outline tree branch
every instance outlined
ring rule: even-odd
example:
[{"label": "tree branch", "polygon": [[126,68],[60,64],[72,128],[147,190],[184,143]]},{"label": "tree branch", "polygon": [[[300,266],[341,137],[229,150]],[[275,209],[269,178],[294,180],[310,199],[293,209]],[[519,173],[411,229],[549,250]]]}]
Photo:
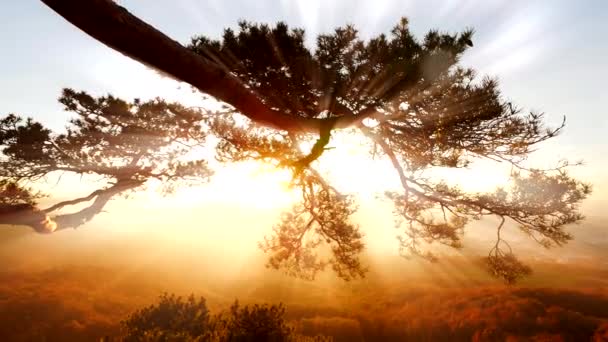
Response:
[{"label": "tree branch", "polygon": [[39,233],[49,233],[54,230],[54,226],[48,224],[49,220],[45,213],[36,209],[34,205],[30,204],[14,204],[10,205],[0,205],[0,226],[4,225],[13,226],[26,226],[30,227]]},{"label": "tree branch", "polygon": [[89,221],[95,216],[101,212],[109,200],[114,196],[125,191],[135,188],[142,185],[144,181],[129,180],[125,181],[119,181],[113,186],[103,190],[99,191],[94,202],[88,207],[74,213],[55,216],[53,219],[57,226],[56,230],[60,230],[70,228],[75,228]]},{"label": "tree branch", "polygon": [[273,128],[295,132],[318,132],[324,119],[319,119],[288,116],[271,109],[239,79],[217,64],[206,60],[135,16],[111,0],[40,0],[68,21],[89,35],[113,49],[148,66],[167,74],[176,79],[190,84],[199,90],[231,105],[244,115],[259,124]]},{"label": "tree branch", "polygon": [[333,118],[329,121],[325,121],[321,127],[319,134],[319,137],[309,153],[305,156],[301,158],[296,161],[290,164],[295,167],[295,172],[294,177],[295,177],[309,167],[311,163],[318,159],[322,155],[325,150],[325,146],[329,144],[331,136],[331,131],[333,128],[336,120]]},{"label": "tree branch", "polygon": [[[6,205],[0,206],[0,225],[9,225],[28,226],[40,233],[49,233],[59,230],[70,228],[75,228],[89,221],[96,215],[101,212],[109,200],[114,196],[120,193],[137,187],[142,185],[145,181],[131,180],[120,181],[108,188],[95,191],[87,196],[69,201],[65,201],[52,206],[44,210],[39,210],[30,204],[24,204]],[[96,199],[91,205],[77,212],[68,214],[60,215],[50,218],[46,214],[66,206],[72,205]]]},{"label": "tree branch", "polygon": [[60,202],[46,209],[43,209],[42,212],[47,213],[49,213],[60,209],[66,206],[68,206],[75,205],[80,203],[89,201],[93,199],[104,192],[106,190],[97,190],[86,196],[79,198],[71,200]]}]

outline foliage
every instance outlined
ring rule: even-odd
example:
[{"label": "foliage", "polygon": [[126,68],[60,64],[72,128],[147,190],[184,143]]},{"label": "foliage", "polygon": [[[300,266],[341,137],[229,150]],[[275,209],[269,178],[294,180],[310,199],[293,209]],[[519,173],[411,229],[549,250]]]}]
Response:
[{"label": "foliage", "polygon": [[358,39],[357,31],[352,25],[336,29],[333,34],[321,35],[317,38],[316,51],[311,51],[304,45],[304,29],[291,29],[283,22],[272,28],[267,25],[258,25],[241,21],[237,32],[227,28],[220,42],[203,36],[194,38],[189,48],[211,62],[220,65],[228,70],[250,87],[279,115],[314,117],[327,110],[332,115],[352,113],[356,114],[378,105],[384,105],[393,100],[393,96],[410,88],[424,78],[425,85],[432,83],[452,65],[471,43],[472,31],[466,31],[457,35],[446,35],[433,31],[428,34],[422,44],[416,41],[409,31],[408,20],[404,18],[393,30],[390,37],[382,35],[365,42]]},{"label": "foliage", "polygon": [[132,313],[128,319],[123,322],[125,330],[124,341],[206,341],[229,342],[265,341],[272,342],[302,341],[319,342],[324,341],[323,337],[311,338],[297,335],[285,320],[285,308],[281,305],[264,305],[240,306],[237,300],[228,311],[215,315],[211,315],[208,310],[204,298],[197,299],[192,295],[185,300],[174,295],[163,294],[157,304]]},{"label": "foliage", "polygon": [[[429,287],[424,287],[424,281],[413,282],[407,276],[386,285],[386,279],[375,282],[371,279],[349,295],[347,304],[340,296],[331,301],[319,301],[329,290],[323,286],[309,287],[293,297],[294,301],[285,305],[284,321],[293,328],[296,339],[313,341],[313,336],[324,335],[336,342],[365,341],[443,341],[502,340],[530,341],[543,336],[552,336],[552,340],[589,341],[595,335],[598,342],[605,336],[608,320],[608,297],[604,287],[607,283],[606,270],[597,267],[586,269],[578,265],[553,269],[551,277],[563,279],[566,273],[573,287],[555,288],[540,287],[529,282],[532,287],[494,287],[486,281],[480,286],[479,279],[462,280],[469,278],[447,276],[446,287],[438,287],[436,282]],[[141,311],[136,309],[155,295],[162,285],[149,281],[151,274],[142,279],[142,273],[130,273],[116,282],[110,280],[108,291],[99,291],[99,285],[107,282],[107,274],[120,270],[106,267],[96,268],[72,266],[38,271],[4,272],[0,274],[0,336],[7,341],[96,341],[102,336],[118,337],[107,341],[120,341],[119,320]],[[182,298],[177,306],[170,306],[168,321],[179,317],[195,319],[197,315],[179,314],[180,310],[189,307],[195,313],[198,306],[188,306],[188,298]],[[207,310],[208,321],[213,322],[215,317],[228,318],[232,315],[228,308],[224,313]],[[291,286],[287,282],[282,290],[289,292]],[[191,338],[182,332],[183,341]],[[160,301],[154,301],[153,307],[159,307]],[[596,290],[583,289],[592,285]],[[273,305],[259,305],[268,309]],[[253,312],[253,306],[249,305],[249,312]],[[184,323],[180,326],[195,326]],[[581,274],[574,270],[585,270]]]},{"label": "foliage", "polygon": [[18,180],[25,179],[36,179],[55,171],[66,171],[81,174],[93,173],[114,181],[135,180],[145,180],[152,177],[168,180],[184,176],[205,176],[204,162],[192,168],[186,168],[187,164],[180,163],[175,159],[188,148],[178,144],[191,141],[198,144],[204,142],[205,134],[200,124],[202,116],[199,111],[187,108],[175,103],[168,103],[159,99],[143,102],[137,99],[130,103],[111,96],[93,97],[84,92],[77,92],[65,88],[59,100],[67,111],[76,115],[67,127],[65,133],[55,134],[30,118],[26,120],[14,115],[9,115],[0,122],[1,134],[0,143],[5,146],[1,152],[9,159],[2,162],[2,172],[0,176]]},{"label": "foliage", "polygon": [[55,228],[54,224],[50,221],[46,214],[36,209],[37,201],[43,196],[39,193],[35,192],[31,189],[23,186],[14,181],[0,178],[0,224],[21,224],[29,226],[41,233],[45,233],[52,232]]},{"label": "foliage", "polygon": [[40,195],[35,193],[30,189],[19,186],[19,184],[3,179],[5,180],[0,180],[0,206],[4,206],[19,205],[19,204],[33,206],[37,204],[36,200],[37,201]]},{"label": "foliage", "polygon": [[[248,122],[233,120],[238,111],[227,107],[212,122],[210,128],[221,140],[216,149],[222,161],[257,160],[293,169],[294,185],[302,190],[302,201],[274,227],[274,234],[260,245],[270,256],[268,266],[285,269],[287,273],[311,279],[328,264],[346,280],[365,275],[365,269],[356,256],[363,250],[359,228],[348,221],[356,209],[353,196],[344,195],[325,181],[314,167],[330,140],[332,130],[348,127],[351,134],[359,134],[367,138],[371,157],[390,159],[403,190],[386,192],[387,198],[394,203],[401,250],[405,256],[415,255],[437,260],[429,247],[437,243],[454,248],[462,248],[461,237],[468,222],[491,216],[513,223],[543,246],[560,245],[572,238],[563,227],[583,220],[577,206],[590,192],[590,186],[567,175],[568,162],[560,162],[555,169],[545,170],[527,168],[523,163],[536,145],[557,135],[564,125],[551,129],[543,127],[543,114],[533,113],[526,114],[502,97],[496,80],[476,77],[476,71],[458,66],[459,57],[472,45],[472,30],[451,34],[430,31],[419,41],[410,33],[408,19],[401,19],[388,36],[383,34],[366,41],[359,39],[357,30],[352,26],[337,28],[333,33],[319,36],[314,51],[306,48],[303,29],[290,29],[284,22],[271,26],[241,22],[237,30],[226,29],[221,40],[213,40],[203,36],[194,38],[189,46],[192,51],[237,77],[280,116],[287,116],[295,120],[315,118],[323,120],[316,142],[308,154],[300,150],[301,143],[315,138],[295,131],[278,131]],[[439,168],[468,168],[476,159],[487,159],[510,164],[514,169],[511,184],[490,193],[468,193],[441,180],[434,181],[426,176],[427,171]],[[493,255],[486,261],[495,268],[491,273],[510,283],[530,270],[525,267],[501,267],[510,264],[503,256]],[[502,240],[493,251],[497,253],[504,244]],[[315,203],[331,203],[326,207]]]},{"label": "foliage", "polygon": [[285,308],[281,305],[266,305],[240,306],[236,301],[225,314],[216,317],[216,338],[220,341],[288,341],[293,340],[293,329],[288,326],[284,318],[285,312]]},{"label": "foliage", "polygon": [[[137,99],[130,103],[112,96],[93,97],[84,93],[65,88],[59,100],[67,111],[75,115],[70,121],[64,133],[54,133],[38,122],[11,114],[0,120],[0,144],[4,158],[0,162],[0,174],[3,202],[8,198],[17,198],[7,193],[7,186],[11,186],[13,192],[19,189],[19,197],[29,205],[30,211],[21,211],[14,223],[26,224],[34,214],[55,212],[65,207],[93,200],[93,204],[75,213],[59,215],[45,219],[53,226],[52,230],[78,227],[98,214],[113,196],[139,188],[152,179],[160,180],[168,191],[178,181],[193,180],[199,182],[207,179],[211,173],[205,160],[186,160],[186,156],[196,146],[201,146],[207,136],[201,124],[202,114],[197,110],[186,108],[179,104],[166,102],[160,99],[143,102]],[[33,199],[37,197],[19,184],[38,180],[54,173],[70,173],[80,175],[95,175],[105,186],[84,197],[57,203],[45,209],[38,209]],[[17,203],[3,203],[6,212],[18,212]],[[27,225],[38,231],[44,230],[37,221]]]},{"label": "foliage", "polygon": [[161,340],[187,340],[204,336],[208,333],[210,324],[210,315],[203,297],[198,299],[191,295],[185,300],[174,295],[163,294],[160,298],[158,304],[152,305],[135,312],[128,317],[123,323],[126,331],[124,341]]},{"label": "foliage", "polygon": [[433,290],[418,292],[406,302],[390,303],[385,305],[375,304],[373,310],[361,314],[359,318],[363,340],[384,341],[542,341],[589,341],[595,336],[602,336],[608,317],[604,308],[608,299],[605,292],[575,291],[562,289],[536,288],[508,288],[494,289],[479,289],[448,291],[439,291]]}]

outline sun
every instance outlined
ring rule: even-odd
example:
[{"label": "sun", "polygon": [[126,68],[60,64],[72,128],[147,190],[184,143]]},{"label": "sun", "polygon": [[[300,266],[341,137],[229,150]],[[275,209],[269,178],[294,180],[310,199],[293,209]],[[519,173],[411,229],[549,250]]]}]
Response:
[{"label": "sun", "polygon": [[[287,209],[299,201],[300,195],[297,188],[291,187],[293,174],[289,168],[278,168],[272,165],[254,161],[222,164],[218,163],[213,166],[214,174],[206,185],[179,187],[171,200],[177,206],[200,206],[206,204],[223,204],[256,209]],[[401,187],[398,176],[388,158],[373,154],[373,147],[367,138],[353,130],[340,130],[332,133],[330,142],[321,157],[311,165],[318,172],[341,193],[354,195],[366,202],[377,198],[387,190],[399,190]],[[435,169],[427,172],[425,176],[453,185],[457,185],[468,191],[479,192],[489,192],[508,181],[509,172],[488,163],[480,162],[468,169]],[[300,148],[303,153],[310,150],[315,142],[314,138],[300,143]]]},{"label": "sun", "polygon": [[[389,161],[382,158],[374,158],[371,152],[372,147],[367,138],[351,130],[334,131],[326,150],[313,166],[334,186],[341,191],[362,196],[372,196],[384,190],[397,187],[399,184]],[[310,150],[315,141],[303,142],[300,147],[303,151]]]},{"label": "sun", "polygon": [[278,169],[268,165],[256,162],[244,162],[222,165],[215,169],[215,173],[208,184],[194,187],[184,187],[179,189],[174,196],[175,201],[182,203],[189,203],[199,205],[206,203],[223,204],[230,204],[236,207],[243,207],[263,209],[276,208],[281,208],[294,202],[296,194],[290,187],[291,175],[287,169]]},{"label": "sun", "polygon": [[[328,148],[318,160],[316,166],[328,179],[334,186],[343,191],[365,197],[375,197],[387,190],[401,189],[401,185],[397,174],[388,158],[380,155],[374,155],[372,145],[366,137],[353,131],[338,131],[333,133]],[[465,191],[478,192],[490,192],[510,181],[510,169],[493,161],[475,160],[472,166],[460,169],[446,168],[435,168],[425,172],[422,176],[462,187]],[[304,151],[309,150],[315,141],[303,143],[301,147]]]}]

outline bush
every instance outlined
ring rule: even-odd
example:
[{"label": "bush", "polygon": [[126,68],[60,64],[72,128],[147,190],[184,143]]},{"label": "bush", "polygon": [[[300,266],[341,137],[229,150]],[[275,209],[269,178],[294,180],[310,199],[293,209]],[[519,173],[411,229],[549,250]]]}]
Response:
[{"label": "bush", "polygon": [[130,315],[126,320],[122,322],[126,332],[124,339],[126,341],[188,341],[203,337],[209,333],[210,322],[211,318],[204,298],[197,299],[192,295],[185,300],[174,295],[162,294],[158,303],[137,311]]},{"label": "bush", "polygon": [[226,312],[215,315],[210,315],[203,297],[197,299],[192,295],[186,299],[173,295],[163,294],[158,303],[135,312],[122,322],[125,331],[123,341],[145,341],[150,342],[171,341],[196,342],[200,341],[219,342],[252,342],[257,341],[280,342],[312,342],[331,341],[323,336],[316,337],[301,336],[295,333],[293,328],[288,325],[285,319],[285,309],[283,305],[265,305],[240,306],[237,300]]}]

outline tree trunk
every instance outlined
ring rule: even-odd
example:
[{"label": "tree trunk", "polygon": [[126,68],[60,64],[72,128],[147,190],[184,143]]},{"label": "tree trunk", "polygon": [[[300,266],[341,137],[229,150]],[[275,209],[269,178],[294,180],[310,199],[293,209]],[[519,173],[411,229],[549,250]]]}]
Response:
[{"label": "tree trunk", "polygon": [[40,0],[68,21],[100,42],[125,55],[173,77],[178,80],[188,83],[201,91],[229,104],[256,123],[273,128],[293,132],[319,132],[321,119],[294,117],[272,110],[237,78],[216,64],[206,60],[135,16],[111,0]]}]

